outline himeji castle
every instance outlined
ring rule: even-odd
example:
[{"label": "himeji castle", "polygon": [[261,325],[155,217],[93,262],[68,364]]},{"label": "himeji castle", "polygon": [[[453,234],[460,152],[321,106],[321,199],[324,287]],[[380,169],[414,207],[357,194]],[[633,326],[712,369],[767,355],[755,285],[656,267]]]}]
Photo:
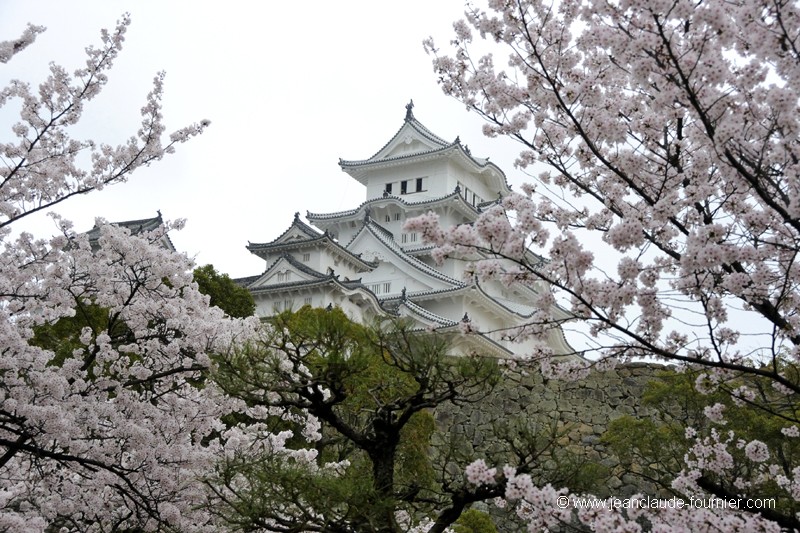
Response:
[{"label": "himeji castle", "polygon": [[[341,169],[367,188],[365,201],[351,210],[329,213],[307,213],[304,222],[298,212],[288,229],[269,242],[248,244],[247,249],[265,261],[264,274],[236,280],[250,290],[257,304],[257,315],[264,317],[306,305],[317,307],[337,306],[355,320],[368,320],[377,316],[406,317],[421,328],[453,333],[453,347],[457,351],[511,358],[529,352],[532,346],[507,339],[504,330],[525,323],[536,310],[531,306],[536,290],[522,284],[506,286],[496,282],[466,282],[462,275],[469,262],[451,259],[437,266],[430,255],[432,247],[423,243],[417,233],[403,231],[405,220],[432,211],[438,214],[443,227],[473,223],[482,211],[510,192],[504,172],[494,164],[471,154],[458,138],[450,143],[427,129],[413,114],[413,103],[408,103],[404,121],[392,138],[369,159],[338,161]],[[572,353],[559,328],[552,332],[547,342],[556,354]],[[460,335],[462,321],[471,321],[483,334]]]}]

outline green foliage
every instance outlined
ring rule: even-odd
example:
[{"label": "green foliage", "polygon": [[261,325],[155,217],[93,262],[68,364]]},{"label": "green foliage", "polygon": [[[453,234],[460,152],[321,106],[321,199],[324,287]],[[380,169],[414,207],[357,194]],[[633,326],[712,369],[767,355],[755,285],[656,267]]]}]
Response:
[{"label": "green foliage", "polygon": [[499,533],[491,518],[488,514],[474,509],[469,509],[463,513],[455,523],[452,529],[457,533]]},{"label": "green foliage", "polygon": [[218,307],[224,311],[228,316],[235,318],[243,318],[255,315],[255,303],[251,294],[247,289],[236,284],[228,275],[217,272],[213,265],[209,264],[193,270],[193,277],[201,293],[210,296],[210,305]]},{"label": "green foliage", "polygon": [[[115,346],[131,342],[132,338],[130,330],[118,314],[112,313],[106,308],[78,299],[76,299],[75,315],[70,317],[63,317],[52,323],[39,325],[34,328],[34,335],[29,341],[30,345],[39,347],[53,352],[54,356],[48,363],[53,366],[59,367],[68,359],[74,357],[76,352],[82,352],[83,365],[91,379],[99,375],[106,370],[96,368],[97,348],[87,349],[87,344],[80,340],[84,329],[88,330],[90,342],[94,342],[98,335],[103,334],[108,335],[111,344]],[[131,361],[135,360],[135,356],[129,356]]]},{"label": "green foliage", "polygon": [[[670,485],[681,470],[694,439],[687,438],[686,428],[693,428],[701,438],[715,431],[726,436],[731,431],[737,442],[745,443],[755,440],[763,441],[776,455],[769,459],[779,465],[782,474],[791,478],[793,469],[800,463],[800,439],[787,437],[780,431],[798,419],[797,403],[786,395],[777,393],[766,378],[751,375],[731,377],[727,382],[717,384],[707,395],[699,393],[696,386],[698,373],[689,371],[681,372],[664,371],[659,380],[650,382],[643,396],[643,405],[654,408],[655,415],[647,420],[625,416],[611,422],[602,440],[619,459],[623,469],[653,484],[662,494],[675,492]],[[737,468],[723,475],[705,471],[700,485],[718,496],[742,494],[742,489],[735,485],[736,478],[758,479],[761,467],[746,458],[742,445],[727,446]],[[777,498],[777,513],[793,516],[800,510],[793,498],[771,480],[774,476],[766,476],[767,480],[747,489],[750,497]],[[704,413],[704,408],[719,403],[724,405],[725,424],[721,425],[711,421]],[[754,393],[751,401],[737,400],[735,391],[744,386]]]},{"label": "green foliage", "polygon": [[109,325],[109,314],[107,309],[91,304],[80,303],[76,306],[76,314],[71,317],[64,317],[51,324],[44,324],[35,328],[33,338],[29,341],[31,345],[53,351],[55,355],[50,364],[60,366],[68,358],[72,356],[74,350],[86,348],[80,339],[83,328],[88,327],[95,333],[106,330]]},{"label": "green foliage", "polygon": [[[287,442],[289,447],[308,447],[300,437],[303,422],[292,422],[294,416],[309,413],[322,422],[322,439],[314,443],[317,468],[308,468],[285,456],[240,454],[219,465],[216,477],[208,482],[222,495],[235,484],[236,490],[218,510],[228,523],[247,530],[292,511],[296,522],[310,530],[337,531],[346,526],[348,531],[403,531],[396,521],[397,512],[404,511],[414,520],[431,516],[453,504],[454,493],[464,489],[462,473],[457,486],[444,486],[432,452],[433,435],[438,431],[432,410],[445,403],[472,402],[483,400],[500,377],[495,361],[486,358],[450,357],[442,337],[412,331],[402,321],[365,326],[353,322],[339,309],[328,310],[305,307],[295,313],[285,312],[269,320],[261,342],[237,353],[220,355],[216,380],[225,391],[245,401],[249,406],[279,407],[285,415],[273,417],[265,423],[271,432],[290,429],[295,436]],[[256,421],[230,418],[244,427]],[[460,511],[446,518],[446,525],[458,518]],[[336,472],[324,465],[340,463]]]}]

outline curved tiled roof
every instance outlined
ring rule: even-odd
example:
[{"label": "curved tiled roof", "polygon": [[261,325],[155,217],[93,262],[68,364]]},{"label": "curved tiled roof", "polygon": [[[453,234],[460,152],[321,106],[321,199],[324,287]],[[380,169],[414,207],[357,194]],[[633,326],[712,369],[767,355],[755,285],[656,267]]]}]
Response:
[{"label": "curved tiled roof", "polygon": [[397,315],[384,308],[381,302],[372,291],[371,291],[358,280],[352,281],[340,281],[337,275],[331,274],[315,279],[282,283],[247,289],[255,295],[273,292],[281,292],[287,290],[310,289],[329,285],[333,285],[350,294],[357,293],[361,294],[372,302],[376,309],[391,315]]},{"label": "curved tiled roof", "polygon": [[525,318],[532,316],[535,312],[537,310],[533,307],[504,298],[500,298],[490,295],[478,284],[475,285],[483,296],[510,312]]},{"label": "curved tiled roof", "polygon": [[251,286],[257,281],[261,279],[276,267],[280,262],[285,261],[302,272],[316,279],[323,279],[332,275],[325,275],[302,264],[289,254],[283,254],[269,265],[263,273],[257,276],[250,276],[246,278],[240,278],[235,282],[240,283],[246,283],[245,287],[252,291],[268,287],[291,286],[294,284],[307,282],[310,280],[302,280],[298,282],[288,282],[280,284],[273,284],[266,286],[252,288]]},{"label": "curved tiled roof", "polygon": [[[480,285],[476,283],[467,285],[462,283],[460,286],[442,289],[410,292],[406,293],[406,299],[429,299],[432,297],[440,297],[447,294],[453,295],[464,292],[467,292],[473,289],[477,289],[478,293],[486,299],[508,312],[523,318],[529,318],[536,310],[532,307],[506,299],[497,298],[486,293]],[[385,302],[400,300],[402,301],[403,296],[396,296],[382,300]]]},{"label": "curved tiled roof", "polygon": [[325,235],[312,227],[304,223],[299,217],[299,213],[296,212],[292,224],[280,235],[278,237],[267,243],[251,243],[248,241],[247,249],[252,251],[252,249],[266,248],[271,245],[282,244],[278,242],[290,232],[294,227],[300,230],[311,238],[317,238]]},{"label": "curved tiled roof", "polygon": [[374,154],[368,159],[373,159],[391,144],[399,135],[407,123],[409,125],[414,129],[423,137],[433,142],[442,146],[446,146],[451,144],[432,132],[414,117],[412,109],[413,107],[413,102],[411,102],[406,107],[407,112],[405,117],[404,122],[394,135]]},{"label": "curved tiled roof", "polygon": [[[369,159],[351,160],[339,159],[339,165],[344,171],[353,170],[365,166],[412,160],[420,157],[427,158],[431,156],[440,155],[450,151],[455,151],[476,167],[482,170],[491,167],[501,176],[506,188],[510,190],[505,174],[498,166],[490,162],[488,158],[478,158],[473,156],[467,147],[462,145],[458,136],[453,142],[449,142],[435,134],[415,118],[412,111],[413,102],[406,106],[407,112],[403,123],[393,136],[376,152]],[[410,127],[421,137],[435,146],[429,149],[390,157],[377,158],[380,154],[396,141],[403,131]]]},{"label": "curved tiled roof", "polygon": [[232,279],[235,284],[241,287],[246,288],[251,284],[259,279],[263,276],[263,272],[262,274]]},{"label": "curved tiled roof", "polygon": [[[459,286],[449,287],[441,289],[434,289],[421,291],[407,292],[406,297],[407,299],[428,298],[434,296],[439,296],[447,294],[454,294],[468,290],[471,286],[461,283]],[[385,298],[383,301],[388,302],[397,300],[402,301],[402,295]]]},{"label": "curved tiled roof", "polygon": [[[258,255],[258,251],[266,251],[277,252],[283,250],[309,246],[315,244],[322,244],[329,245],[337,252],[347,257],[352,261],[368,269],[376,268],[377,264],[363,259],[358,255],[354,254],[341,245],[328,233],[321,233],[300,221],[296,214],[295,220],[292,225],[277,238],[271,242],[265,243],[248,243],[246,248],[252,253]],[[304,240],[279,242],[281,238],[288,234],[295,226],[310,237]]]},{"label": "curved tiled roof", "polygon": [[280,260],[285,260],[298,270],[313,277],[321,278],[327,276],[307,266],[293,257],[292,255],[288,254],[282,254],[273,264],[267,271],[271,270]]},{"label": "curved tiled roof", "polygon": [[[331,219],[352,217],[359,214],[366,207],[373,204],[385,203],[389,203],[406,207],[421,207],[432,206],[438,203],[459,199],[468,208],[478,214],[480,210],[463,199],[459,191],[455,191],[445,196],[413,202],[409,202],[402,198],[394,195],[369,199],[361,203],[358,207],[349,210],[330,213],[315,213],[307,212],[307,218],[317,220],[331,220]],[[483,203],[493,205],[495,201]]]},{"label": "curved tiled roof", "polygon": [[[131,235],[136,236],[142,233],[153,231],[162,226],[164,222],[160,210],[159,210],[156,217],[125,221],[111,222],[107,223],[114,226],[128,229]],[[96,225],[86,233],[90,243],[97,243],[100,236],[100,228]],[[171,250],[177,250],[166,232],[163,237]]]},{"label": "curved tiled roof", "polygon": [[465,286],[462,282],[451,277],[429,266],[420,260],[405,253],[401,247],[394,241],[392,234],[383,228],[371,218],[366,217],[363,226],[353,237],[348,245],[348,247],[361,235],[363,231],[368,231],[372,234],[396,255],[400,259],[417,269],[424,272],[430,276],[456,286]]},{"label": "curved tiled roof", "polygon": [[328,275],[315,279],[307,280],[303,280],[265,285],[257,287],[247,287],[249,291],[253,294],[272,292],[279,292],[288,289],[293,289],[317,286],[321,284],[326,284],[330,282],[337,281],[334,275]]},{"label": "curved tiled roof", "polygon": [[496,165],[487,160],[474,157],[458,142],[441,147],[419,152],[416,152],[378,159],[371,158],[364,160],[348,160],[340,159],[339,164],[342,169],[382,164],[392,162],[407,160],[424,156],[430,156],[442,154],[457,148],[463,156],[473,163],[477,167],[483,169],[492,166],[499,174],[505,178],[504,172]]},{"label": "curved tiled roof", "polygon": [[402,300],[400,305],[405,307],[414,314],[415,314],[433,322],[437,323],[444,327],[453,326],[457,325],[458,323],[433,313],[422,307],[407,299]]}]

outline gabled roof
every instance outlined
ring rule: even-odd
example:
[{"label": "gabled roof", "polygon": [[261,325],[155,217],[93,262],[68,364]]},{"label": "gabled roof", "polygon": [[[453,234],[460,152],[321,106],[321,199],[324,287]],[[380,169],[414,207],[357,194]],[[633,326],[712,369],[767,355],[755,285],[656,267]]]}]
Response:
[{"label": "gabled roof", "polygon": [[[163,218],[159,209],[156,217],[135,220],[114,222],[110,222],[111,225],[128,229],[131,235],[135,236],[144,233],[156,230],[163,225]],[[100,236],[100,228],[96,225],[86,233],[92,246],[95,247]],[[172,251],[177,251],[167,233],[163,235],[162,242],[166,248]]]},{"label": "gabled roof", "polygon": [[231,279],[235,284],[241,287],[246,288],[254,282],[261,278],[263,274],[249,276],[238,278]]},{"label": "gabled roof", "polygon": [[431,267],[418,259],[407,254],[404,251],[395,241],[391,232],[386,229],[369,217],[365,217],[364,224],[348,243],[347,248],[349,248],[366,233],[371,235],[390,252],[399,259],[412,267],[416,270],[430,277],[444,282],[452,286],[463,287],[464,283],[441,272]]},{"label": "gabled roof", "polygon": [[407,315],[411,317],[430,328],[435,329],[437,332],[456,336],[451,339],[451,343],[456,344],[472,345],[476,349],[486,350],[490,354],[502,357],[508,357],[514,355],[512,351],[482,333],[477,332],[467,335],[462,335],[459,328],[459,323],[445,318],[435,314],[408,300],[404,299],[398,307],[398,313],[403,317],[402,308],[406,311]]},{"label": "gabled roof", "polygon": [[328,274],[310,279],[278,284],[272,284],[255,287],[249,286],[248,289],[253,296],[285,293],[288,294],[304,291],[311,291],[327,287],[335,290],[343,294],[348,298],[352,298],[357,295],[364,300],[369,301],[376,312],[385,313],[389,312],[382,307],[381,303],[374,293],[362,284],[360,280],[345,281],[341,281],[338,275],[332,274]]},{"label": "gabled roof", "polygon": [[368,270],[375,268],[376,264],[365,260],[343,247],[327,232],[322,233],[301,221],[297,212],[292,225],[278,237],[269,243],[248,243],[247,248],[253,254],[263,258],[276,253],[284,253],[291,250],[317,245],[325,246],[333,252],[344,257],[361,269]]},{"label": "gabled roof", "polygon": [[316,239],[324,235],[312,227],[304,223],[299,216],[299,212],[296,211],[292,224],[280,235],[272,241],[265,243],[251,243],[248,241],[247,249],[251,251],[273,247],[289,242],[293,242],[300,239],[307,240]]},{"label": "gabled roof", "polygon": [[428,325],[436,327],[448,327],[457,325],[457,322],[451,320],[433,313],[409,300],[406,298],[401,298],[398,308],[405,307],[410,314],[420,319]]},{"label": "gabled roof", "polygon": [[251,291],[266,286],[270,287],[281,286],[291,286],[294,282],[287,282],[275,284],[261,285],[261,281],[265,281],[273,276],[275,272],[283,268],[289,268],[306,277],[306,279],[300,281],[316,280],[329,277],[306,266],[289,254],[284,253],[277,258],[266,270],[262,275],[258,276],[256,280],[252,281],[248,286]]},{"label": "gabled roof", "polygon": [[417,159],[423,160],[441,156],[456,157],[467,167],[475,172],[480,173],[487,171],[497,179],[499,185],[504,185],[506,190],[510,190],[503,171],[486,158],[473,157],[468,148],[462,145],[458,137],[452,142],[446,141],[432,132],[413,116],[413,101],[406,106],[406,114],[403,124],[391,139],[377,152],[368,159],[356,160],[348,160],[340,159],[339,164],[341,169],[366,186],[366,169],[408,162]]},{"label": "gabled roof", "polygon": [[382,197],[369,199],[363,202],[358,207],[349,210],[330,213],[315,213],[307,212],[306,218],[312,221],[324,221],[340,219],[361,218],[367,213],[369,208],[375,206],[396,205],[405,208],[417,208],[421,210],[435,207],[442,204],[455,202],[465,212],[477,215],[481,212],[482,208],[495,205],[496,201],[484,202],[476,207],[467,202],[458,188],[449,194],[438,198],[430,198],[415,202],[408,202],[404,198],[393,195],[386,194]]},{"label": "gabled roof", "polygon": [[445,296],[453,296],[470,294],[477,297],[484,307],[492,308],[497,311],[501,310],[521,318],[529,318],[537,310],[533,307],[506,299],[498,298],[488,294],[479,284],[475,283],[467,285],[463,283],[459,286],[447,288],[421,291],[409,291],[400,296],[396,296],[384,299],[385,302],[389,302],[406,299],[418,302],[434,299],[439,299]]},{"label": "gabled roof", "polygon": [[413,135],[412,139],[425,145],[430,149],[438,149],[452,144],[435,134],[415,118],[413,112],[413,99],[406,106],[406,113],[403,125],[387,143],[372,156],[367,160],[375,160],[385,158],[399,143],[396,141],[399,139],[407,144],[405,135]]}]

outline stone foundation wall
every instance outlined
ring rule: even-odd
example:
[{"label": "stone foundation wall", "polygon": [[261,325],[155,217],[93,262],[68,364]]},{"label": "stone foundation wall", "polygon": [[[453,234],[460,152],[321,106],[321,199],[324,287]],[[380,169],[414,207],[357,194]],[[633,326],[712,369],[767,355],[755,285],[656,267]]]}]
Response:
[{"label": "stone foundation wall", "polygon": [[644,486],[641,479],[624,470],[600,441],[610,421],[621,416],[649,417],[655,414],[653,410],[641,404],[642,393],[649,381],[658,379],[665,366],[632,362],[609,371],[593,372],[586,378],[578,381],[546,380],[537,369],[525,375],[513,375],[499,384],[491,395],[482,402],[458,407],[440,406],[436,413],[440,427],[448,433],[452,443],[457,443],[463,457],[487,457],[487,450],[492,451],[492,442],[499,440],[498,430],[506,420],[514,420],[530,423],[534,433],[538,432],[544,442],[555,431],[555,446],[602,465],[609,469],[603,485],[592,491],[598,496],[627,496],[638,492],[655,493],[655,486]]}]

